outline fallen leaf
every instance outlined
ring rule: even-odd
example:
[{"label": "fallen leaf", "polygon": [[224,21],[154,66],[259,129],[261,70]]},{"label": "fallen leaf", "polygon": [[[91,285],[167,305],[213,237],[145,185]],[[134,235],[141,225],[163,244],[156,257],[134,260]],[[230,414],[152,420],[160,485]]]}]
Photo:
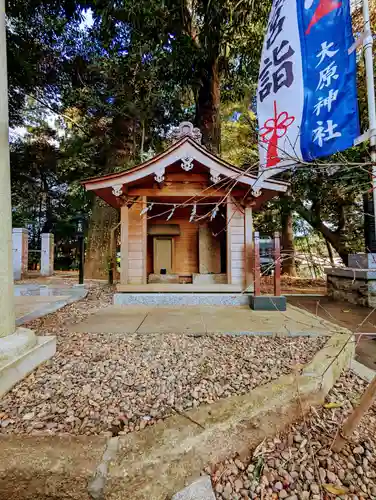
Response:
[{"label": "fallen leaf", "polygon": [[322,484],[323,488],[330,493],[338,496],[339,495],[343,495],[347,493],[348,491],[348,489],[343,486],[339,486],[332,484]]},{"label": "fallen leaf", "polygon": [[346,309],[342,310],[342,312],[346,313],[351,312],[351,309]]},{"label": "fallen leaf", "polygon": [[342,407],[343,403],[331,402],[329,403],[327,403],[322,406],[326,409],[328,409],[338,408]]},{"label": "fallen leaf", "polygon": [[264,460],[263,456],[259,456],[257,461],[253,475],[253,479],[257,481],[259,481],[264,465]]}]

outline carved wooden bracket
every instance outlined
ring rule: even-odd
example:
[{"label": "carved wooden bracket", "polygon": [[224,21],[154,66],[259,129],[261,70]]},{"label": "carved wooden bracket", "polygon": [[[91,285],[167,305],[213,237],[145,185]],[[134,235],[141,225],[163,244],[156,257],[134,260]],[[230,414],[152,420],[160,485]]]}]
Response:
[{"label": "carved wooden bracket", "polygon": [[191,157],[186,157],[181,159],[181,168],[186,171],[189,171],[193,169],[193,158]]},{"label": "carved wooden bracket", "polygon": [[220,173],[213,169],[210,169],[210,181],[215,184],[219,182],[220,178]]},{"label": "carved wooden bracket", "polygon": [[112,194],[117,197],[120,197],[123,193],[123,184],[117,184],[112,186]]},{"label": "carved wooden bracket", "polygon": [[154,177],[155,181],[159,183],[163,183],[165,178],[165,168],[161,168],[154,172]]}]

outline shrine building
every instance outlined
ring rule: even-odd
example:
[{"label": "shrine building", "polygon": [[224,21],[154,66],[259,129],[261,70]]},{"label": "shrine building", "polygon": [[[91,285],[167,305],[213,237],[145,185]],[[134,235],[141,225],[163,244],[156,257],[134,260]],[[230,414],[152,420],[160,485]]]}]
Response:
[{"label": "shrine building", "polygon": [[201,133],[188,122],[183,122],[175,133],[175,141],[163,152],[131,169],[86,180],[82,183],[88,191],[92,191],[110,205],[120,210],[120,251],[121,255],[120,276],[114,303],[130,304],[139,303],[202,303],[243,303],[248,293],[253,293],[253,283],[251,254],[253,234],[252,212],[261,210],[264,203],[288,189],[288,183],[270,178],[261,182],[255,173],[249,173],[231,165],[206,149],[200,142]]}]

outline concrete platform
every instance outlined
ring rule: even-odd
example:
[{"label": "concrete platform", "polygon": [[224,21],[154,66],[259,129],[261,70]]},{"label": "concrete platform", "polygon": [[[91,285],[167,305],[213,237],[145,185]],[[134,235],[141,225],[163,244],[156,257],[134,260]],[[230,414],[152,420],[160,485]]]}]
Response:
[{"label": "concrete platform", "polygon": [[82,287],[53,286],[39,285],[32,284],[30,285],[15,285],[14,289],[15,297],[16,327],[38,318],[50,314],[67,305],[83,298],[87,295],[88,291]]},{"label": "concrete platform", "polygon": [[110,333],[125,334],[138,333],[142,334],[165,333],[177,333],[197,335],[202,334],[228,333],[233,334],[293,336],[303,335],[307,336],[328,335],[341,330],[341,328],[296,307],[288,305],[286,312],[280,312],[275,315],[264,311],[253,311],[247,306],[228,307],[216,306],[156,307],[139,306],[112,306],[98,311],[80,323],[71,326],[72,331],[90,333]]},{"label": "concrete platform", "polygon": [[32,348],[21,354],[0,365],[0,397],[7,393],[13,386],[41,364],[51,358],[56,353],[56,337],[52,336],[36,336],[36,343]]},{"label": "concrete platform", "polygon": [[173,496],[171,500],[216,500],[216,498],[212,486],[210,476],[205,475],[201,477],[185,488]]}]

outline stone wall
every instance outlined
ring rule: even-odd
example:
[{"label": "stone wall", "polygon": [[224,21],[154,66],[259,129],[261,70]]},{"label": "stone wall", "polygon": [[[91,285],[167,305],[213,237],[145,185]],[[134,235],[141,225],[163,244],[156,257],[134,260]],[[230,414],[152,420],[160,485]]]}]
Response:
[{"label": "stone wall", "polygon": [[358,277],[356,276],[338,276],[327,273],[327,294],[334,299],[347,301],[352,304],[354,304],[371,307],[376,307],[376,280]]}]

